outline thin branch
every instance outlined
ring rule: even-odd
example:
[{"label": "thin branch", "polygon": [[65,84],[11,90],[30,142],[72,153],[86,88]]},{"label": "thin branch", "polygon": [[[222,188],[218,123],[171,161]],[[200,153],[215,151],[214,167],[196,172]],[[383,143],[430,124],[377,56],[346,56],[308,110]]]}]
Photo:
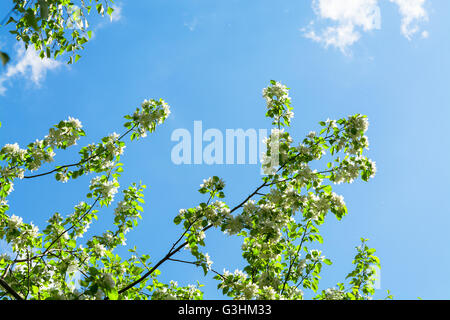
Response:
[{"label": "thin branch", "polygon": [[[167,260],[171,261],[194,265],[198,267],[201,263],[199,262],[195,262],[182,260],[178,259],[170,258]],[[221,274],[215,270],[213,269],[211,269],[209,270],[218,275],[224,279],[226,278]]]},{"label": "thin branch", "polygon": [[298,288],[311,273],[312,269],[313,271],[316,265],[317,265],[318,261],[315,261],[311,269],[304,275],[302,277],[298,284],[294,287],[297,288]]},{"label": "thin branch", "polygon": [[[57,172],[61,171],[62,169],[81,165],[96,157],[100,156],[101,153],[97,153],[99,154],[94,154],[87,158],[87,159],[79,161],[79,162],[61,166],[56,167],[56,168],[50,171],[39,174],[29,176],[25,176],[22,178],[26,179],[29,179],[44,176]],[[134,125],[134,126],[121,135],[115,142],[119,141],[124,137],[136,127],[136,125]]]},{"label": "thin branch", "polygon": [[304,242],[311,219],[310,218],[305,226],[305,229],[303,233],[302,238],[296,253],[293,260],[291,260],[292,258],[292,256],[290,256],[290,263],[288,271],[284,281],[282,290],[281,291],[280,295],[282,295],[285,289],[285,287],[289,279],[292,268],[292,267],[295,263]]},{"label": "thin branch", "polygon": [[[52,242],[46,249],[43,253],[42,255],[45,255],[50,249],[64,234],[68,232],[75,227],[73,223],[72,226],[70,228],[66,229],[60,234],[57,237],[57,238],[52,241]],[[77,218],[77,222],[84,218],[93,208],[101,197],[101,195],[99,195],[94,202],[84,214],[78,219]]]},{"label": "thin branch", "polygon": [[6,291],[8,293],[13,296],[16,300],[24,300],[24,298],[11,287],[9,285],[6,281],[0,278],[0,286],[2,286]]},{"label": "thin branch", "polygon": [[188,228],[185,229],[185,230],[175,243],[174,243],[169,251],[169,253],[172,252],[172,251],[176,246],[183,238],[194,224],[199,220],[201,216],[198,216],[193,222],[189,224]]}]

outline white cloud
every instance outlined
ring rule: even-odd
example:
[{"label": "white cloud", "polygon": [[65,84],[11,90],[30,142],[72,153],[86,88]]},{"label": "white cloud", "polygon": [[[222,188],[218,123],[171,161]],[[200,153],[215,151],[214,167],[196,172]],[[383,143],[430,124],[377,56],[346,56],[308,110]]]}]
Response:
[{"label": "white cloud", "polygon": [[322,44],[326,47],[333,46],[340,49],[343,53],[348,54],[348,48],[361,38],[360,30],[367,32],[375,29],[379,29],[381,25],[381,20],[380,9],[377,3],[379,0],[313,0],[312,5],[316,16],[321,20],[331,20],[335,24],[327,27],[318,33],[314,29],[314,22],[312,22],[308,28],[304,29],[306,37]]},{"label": "white cloud", "polygon": [[42,81],[45,77],[48,70],[53,70],[58,68],[61,66],[61,62],[47,58],[41,59],[37,51],[30,46],[26,51],[22,44],[15,47],[16,49],[17,63],[13,64],[11,61],[7,68],[6,72],[0,75],[0,95],[4,95],[6,91],[5,82],[17,76],[21,76],[30,81],[39,87]]},{"label": "white cloud", "polygon": [[[349,47],[359,40],[362,32],[369,32],[373,30],[377,30],[381,28],[381,14],[379,4],[379,0],[312,0],[312,7],[317,18],[307,27],[302,29],[305,37],[322,44],[326,47],[333,46],[339,49],[345,54],[349,54]],[[420,30],[418,23],[427,20],[427,16],[424,6],[426,0],[390,0],[398,5],[399,11],[402,17],[401,28],[401,32],[406,38],[411,39],[412,35]],[[317,24],[326,25],[317,31]]]},{"label": "white cloud", "polygon": [[424,7],[426,0],[390,0],[398,5],[400,13],[402,17],[401,26],[401,31],[404,36],[410,40],[414,34],[420,30],[419,23],[428,20],[428,16],[426,11]]}]

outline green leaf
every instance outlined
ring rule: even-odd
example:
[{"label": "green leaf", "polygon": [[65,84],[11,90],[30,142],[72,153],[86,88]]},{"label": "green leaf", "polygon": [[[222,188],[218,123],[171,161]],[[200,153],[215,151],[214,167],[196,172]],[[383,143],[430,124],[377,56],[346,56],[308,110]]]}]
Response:
[{"label": "green leaf", "polygon": [[94,267],[89,267],[89,273],[93,276],[95,276],[99,274],[100,272]]},{"label": "green leaf", "polygon": [[114,289],[105,290],[105,293],[110,300],[117,300],[118,298],[118,292],[116,288],[112,288]]},{"label": "green leaf", "polygon": [[5,52],[1,52],[0,50],[0,58],[2,62],[3,66],[7,64],[10,60],[9,56]]},{"label": "green leaf", "polygon": [[24,16],[25,22],[35,30],[35,31],[40,32],[39,26],[38,26],[36,17],[35,16],[32,10],[29,11],[28,10]]},{"label": "green leaf", "polygon": [[45,0],[39,0],[40,14],[42,20],[47,20],[48,18],[49,11],[49,7],[47,1]]},{"label": "green leaf", "polygon": [[102,15],[104,14],[104,9],[102,4],[100,3],[96,5],[97,12]]},{"label": "green leaf", "polygon": [[108,7],[107,12],[108,15],[111,16],[114,10],[112,7]]}]

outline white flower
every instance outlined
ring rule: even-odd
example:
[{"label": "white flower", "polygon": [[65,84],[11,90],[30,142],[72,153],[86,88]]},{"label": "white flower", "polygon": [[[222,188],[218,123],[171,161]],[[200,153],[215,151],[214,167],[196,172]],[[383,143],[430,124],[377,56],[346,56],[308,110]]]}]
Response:
[{"label": "white flower", "polygon": [[125,201],[120,201],[117,206],[114,212],[115,215],[118,216],[124,215],[128,216],[132,209],[134,208],[129,202]]},{"label": "white flower", "polygon": [[276,82],[276,83],[267,87],[263,89],[263,97],[266,99],[268,108],[272,108],[275,101],[282,102],[287,101],[285,100],[290,100],[289,96],[289,92],[286,86],[280,83],[281,82]]},{"label": "white flower", "polygon": [[314,139],[315,136],[316,138],[316,132],[312,131],[310,131],[307,136],[308,138],[313,139]]},{"label": "white flower", "polygon": [[200,186],[201,188],[205,188],[209,190],[222,190],[225,186],[225,182],[220,178],[217,179],[217,177],[211,177],[207,179],[202,180],[204,181],[203,182]]},{"label": "white flower", "polygon": [[25,170],[22,168],[18,168],[16,171],[17,176],[19,179],[23,179],[24,177]]},{"label": "white flower", "polygon": [[334,288],[330,288],[326,290],[325,291],[325,299],[330,300],[341,300],[345,297],[345,293],[342,291],[338,289]]},{"label": "white flower", "polygon": [[209,254],[207,252],[205,255],[204,253],[204,258],[207,265],[208,270],[211,270],[211,266],[213,263],[213,262],[210,258]]},{"label": "white flower", "polygon": [[330,128],[335,128],[337,127],[336,120],[332,120],[328,118],[327,118],[326,122],[325,120],[327,126],[332,127]]},{"label": "white flower", "polygon": [[22,226],[23,221],[22,218],[15,215],[12,215],[9,220],[8,222],[8,226],[12,229],[17,229]]},{"label": "white flower", "polygon": [[102,275],[101,280],[101,284],[104,288],[109,289],[113,289],[115,286],[115,282],[113,277],[111,273],[106,273]]},{"label": "white flower", "polygon": [[2,151],[5,153],[13,155],[17,153],[20,149],[20,148],[17,142],[13,144],[7,144],[4,146]]},{"label": "white flower", "polygon": [[141,109],[137,109],[132,118],[137,126],[136,132],[142,137],[146,137],[148,131],[153,131],[157,124],[163,123],[166,118],[170,115],[170,106],[166,102],[162,100],[156,101],[152,99],[150,100],[144,100],[141,104]]},{"label": "white flower", "polygon": [[300,273],[306,268],[307,264],[305,259],[300,259],[302,260],[299,260],[298,266],[298,270]]},{"label": "white flower", "polygon": [[99,177],[96,177],[91,180],[90,186],[91,190],[95,189],[104,198],[109,198],[113,199],[115,194],[118,192],[118,183],[115,177],[112,181],[108,180],[104,180]]},{"label": "white flower", "polygon": [[243,280],[247,279],[247,274],[246,274],[242,271],[238,269],[235,269],[234,274],[236,276]]},{"label": "white flower", "polygon": [[294,114],[290,109],[285,106],[290,104],[291,99],[289,96],[289,92],[287,87],[282,84],[278,82],[272,83],[266,88],[264,88],[262,93],[263,97],[266,101],[267,105],[267,109],[270,111],[274,111],[272,117],[277,123],[282,117],[289,123],[291,118],[293,118]]},{"label": "white flower", "polygon": [[55,153],[49,149],[45,149],[46,143],[45,145],[44,140],[36,140],[35,142],[31,144],[31,152],[30,150],[31,157],[31,161],[28,165],[29,169],[32,171],[36,170],[41,166],[43,162],[50,162],[54,161],[53,157],[55,156]]},{"label": "white flower", "polygon": [[305,144],[300,144],[297,148],[298,153],[301,155],[307,156],[311,154],[311,148],[304,145]]},{"label": "white flower", "polygon": [[261,291],[262,291],[261,296],[263,299],[268,300],[274,300],[276,297],[276,291],[270,286],[264,286]]},{"label": "white flower", "polygon": [[68,120],[66,121],[68,122],[74,126],[75,128],[80,129],[82,128],[82,124],[81,124],[80,120],[77,119],[69,116]]},{"label": "white flower", "polygon": [[77,141],[80,137],[79,133],[82,127],[81,122],[77,119],[70,117],[69,116],[68,120],[63,121],[54,128],[49,129],[49,134],[45,137],[45,141],[49,143],[47,144],[58,148],[65,148],[69,146],[76,145]]},{"label": "white flower", "polygon": [[249,300],[256,296],[258,294],[259,288],[257,284],[250,282],[248,283],[247,283],[243,290],[244,295],[245,299]]},{"label": "white flower", "polygon": [[30,227],[32,227],[27,231],[30,237],[33,238],[37,238],[39,234],[39,228],[36,226],[32,224],[34,223],[30,223]]},{"label": "white flower", "polygon": [[67,172],[58,172],[55,177],[57,181],[62,181],[60,182],[66,183],[69,179],[69,178],[66,173]]},{"label": "white flower", "polygon": [[257,211],[257,205],[256,207],[255,202],[254,200],[250,200],[246,202],[243,207],[245,212],[250,215]]},{"label": "white flower", "polygon": [[106,251],[106,249],[102,244],[96,243],[93,248],[94,253],[99,256],[101,257],[105,255]]},{"label": "white flower", "polygon": [[225,231],[228,235],[233,235],[238,233],[242,230],[244,226],[242,222],[242,220],[240,216],[236,216],[236,217],[231,216],[228,221],[228,223],[227,227]]},{"label": "white flower", "polygon": [[66,273],[69,274],[71,274],[77,271],[78,270],[78,266],[76,262],[74,261],[70,261],[70,262],[67,267]]},{"label": "white flower", "polygon": [[368,160],[370,167],[370,169],[372,173],[370,177],[374,177],[377,171],[376,162],[369,159]]},{"label": "white flower", "polygon": [[340,208],[344,207],[345,205],[344,199],[343,196],[337,194],[333,192],[331,195],[331,201],[333,205],[334,206]]}]

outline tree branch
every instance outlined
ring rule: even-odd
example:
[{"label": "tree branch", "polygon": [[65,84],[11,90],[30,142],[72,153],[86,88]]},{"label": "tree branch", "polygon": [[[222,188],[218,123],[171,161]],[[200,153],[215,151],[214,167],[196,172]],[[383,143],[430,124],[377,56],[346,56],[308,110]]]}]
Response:
[{"label": "tree branch", "polygon": [[[58,172],[65,168],[73,167],[74,166],[78,166],[85,163],[94,158],[100,156],[101,153],[97,154],[94,154],[87,158],[87,159],[80,161],[76,163],[60,166],[59,166],[54,169],[50,171],[39,174],[29,176],[25,176],[22,178],[26,179],[29,179],[43,176],[51,174],[55,172]],[[134,126],[121,135],[116,141],[119,141],[124,137],[136,127],[136,125],[134,125]]]},{"label": "tree branch", "polygon": [[0,286],[2,286],[8,294],[12,295],[16,300],[24,300],[24,298],[19,294],[11,287],[9,285],[6,281],[0,278]]}]

